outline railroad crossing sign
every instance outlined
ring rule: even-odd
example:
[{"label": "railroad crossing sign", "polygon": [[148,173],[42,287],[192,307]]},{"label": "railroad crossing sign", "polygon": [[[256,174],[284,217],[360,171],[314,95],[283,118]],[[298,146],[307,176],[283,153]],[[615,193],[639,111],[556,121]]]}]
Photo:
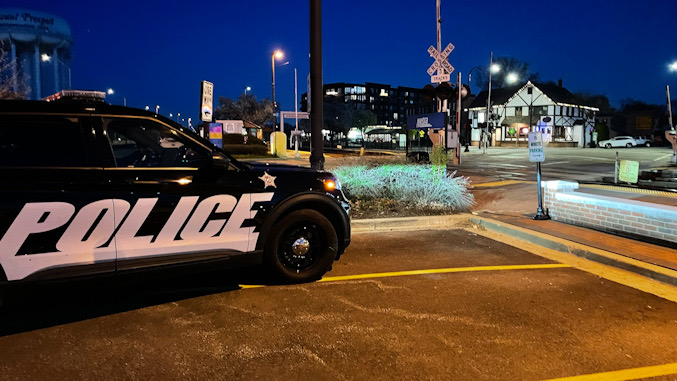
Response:
[{"label": "railroad crossing sign", "polygon": [[[431,82],[435,83],[442,82],[446,82],[450,80],[450,75],[454,70],[453,66],[449,63],[447,58],[454,48],[453,44],[449,43],[445,49],[441,53],[432,45],[428,48],[428,52],[435,61],[428,69],[427,72],[431,77]],[[437,70],[437,75],[432,75],[436,72]]]}]

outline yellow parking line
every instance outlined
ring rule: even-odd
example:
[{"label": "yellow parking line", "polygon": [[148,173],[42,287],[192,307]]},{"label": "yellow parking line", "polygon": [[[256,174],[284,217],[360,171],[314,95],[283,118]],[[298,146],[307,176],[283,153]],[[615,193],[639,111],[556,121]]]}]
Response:
[{"label": "yellow parking line", "polygon": [[[536,269],[568,268],[572,266],[565,264],[558,263],[554,264],[519,265],[484,266],[434,269],[416,270],[393,272],[375,273],[339,276],[329,277],[325,277],[317,282],[333,282],[349,280],[355,280],[375,278],[396,277],[400,276],[421,275],[435,274],[454,273],[466,272],[489,271],[515,270]],[[265,287],[261,285],[239,285],[243,289]]]},{"label": "yellow parking line", "polygon": [[673,363],[669,364],[630,369],[577,376],[554,379],[546,380],[547,381],[621,381],[643,379],[653,377],[672,375],[677,375],[677,363]]},{"label": "yellow parking line", "polygon": [[491,182],[485,183],[475,184],[471,184],[472,187],[495,187],[508,185],[526,183],[536,183],[532,181],[512,180],[504,180],[502,181]]}]

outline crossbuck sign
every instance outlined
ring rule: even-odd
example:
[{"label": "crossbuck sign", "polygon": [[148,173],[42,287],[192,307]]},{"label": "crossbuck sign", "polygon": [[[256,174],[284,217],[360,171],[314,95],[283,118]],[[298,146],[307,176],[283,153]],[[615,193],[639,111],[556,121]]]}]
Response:
[{"label": "crossbuck sign", "polygon": [[[453,66],[448,61],[448,57],[455,47],[450,42],[445,49],[441,53],[432,45],[428,48],[428,52],[435,61],[428,69],[427,72],[431,77],[431,83],[437,83],[450,81],[450,75],[454,70]],[[437,75],[433,74],[437,71]]]}]

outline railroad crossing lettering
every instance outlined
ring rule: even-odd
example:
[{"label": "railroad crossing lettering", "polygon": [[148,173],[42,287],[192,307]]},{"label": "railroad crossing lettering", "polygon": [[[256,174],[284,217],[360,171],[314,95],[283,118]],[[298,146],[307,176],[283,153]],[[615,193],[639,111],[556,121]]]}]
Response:
[{"label": "railroad crossing lettering", "polygon": [[[453,44],[449,43],[446,47],[442,52],[438,51],[435,47],[431,45],[427,50],[430,56],[435,59],[435,62],[428,68],[427,72],[431,77],[431,81],[434,82],[449,81],[448,75],[454,71],[454,67],[449,63],[447,58],[454,48]],[[437,75],[435,76],[434,74],[437,70]]]}]

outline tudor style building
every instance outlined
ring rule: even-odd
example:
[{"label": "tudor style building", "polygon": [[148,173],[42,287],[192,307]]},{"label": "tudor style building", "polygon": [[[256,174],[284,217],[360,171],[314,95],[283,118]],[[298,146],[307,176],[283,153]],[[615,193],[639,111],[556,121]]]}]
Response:
[{"label": "tudor style building", "polygon": [[[598,108],[580,104],[575,100],[573,94],[559,84],[549,83],[533,83],[529,81],[523,85],[491,90],[491,115],[489,119],[489,128],[491,144],[495,146],[516,145],[527,145],[527,132],[534,131],[542,131],[544,144],[552,146],[577,147],[589,146],[592,138],[592,130]],[[468,108],[470,124],[472,128],[471,140],[473,145],[478,145],[486,126],[487,102],[487,91],[482,91]]]}]

